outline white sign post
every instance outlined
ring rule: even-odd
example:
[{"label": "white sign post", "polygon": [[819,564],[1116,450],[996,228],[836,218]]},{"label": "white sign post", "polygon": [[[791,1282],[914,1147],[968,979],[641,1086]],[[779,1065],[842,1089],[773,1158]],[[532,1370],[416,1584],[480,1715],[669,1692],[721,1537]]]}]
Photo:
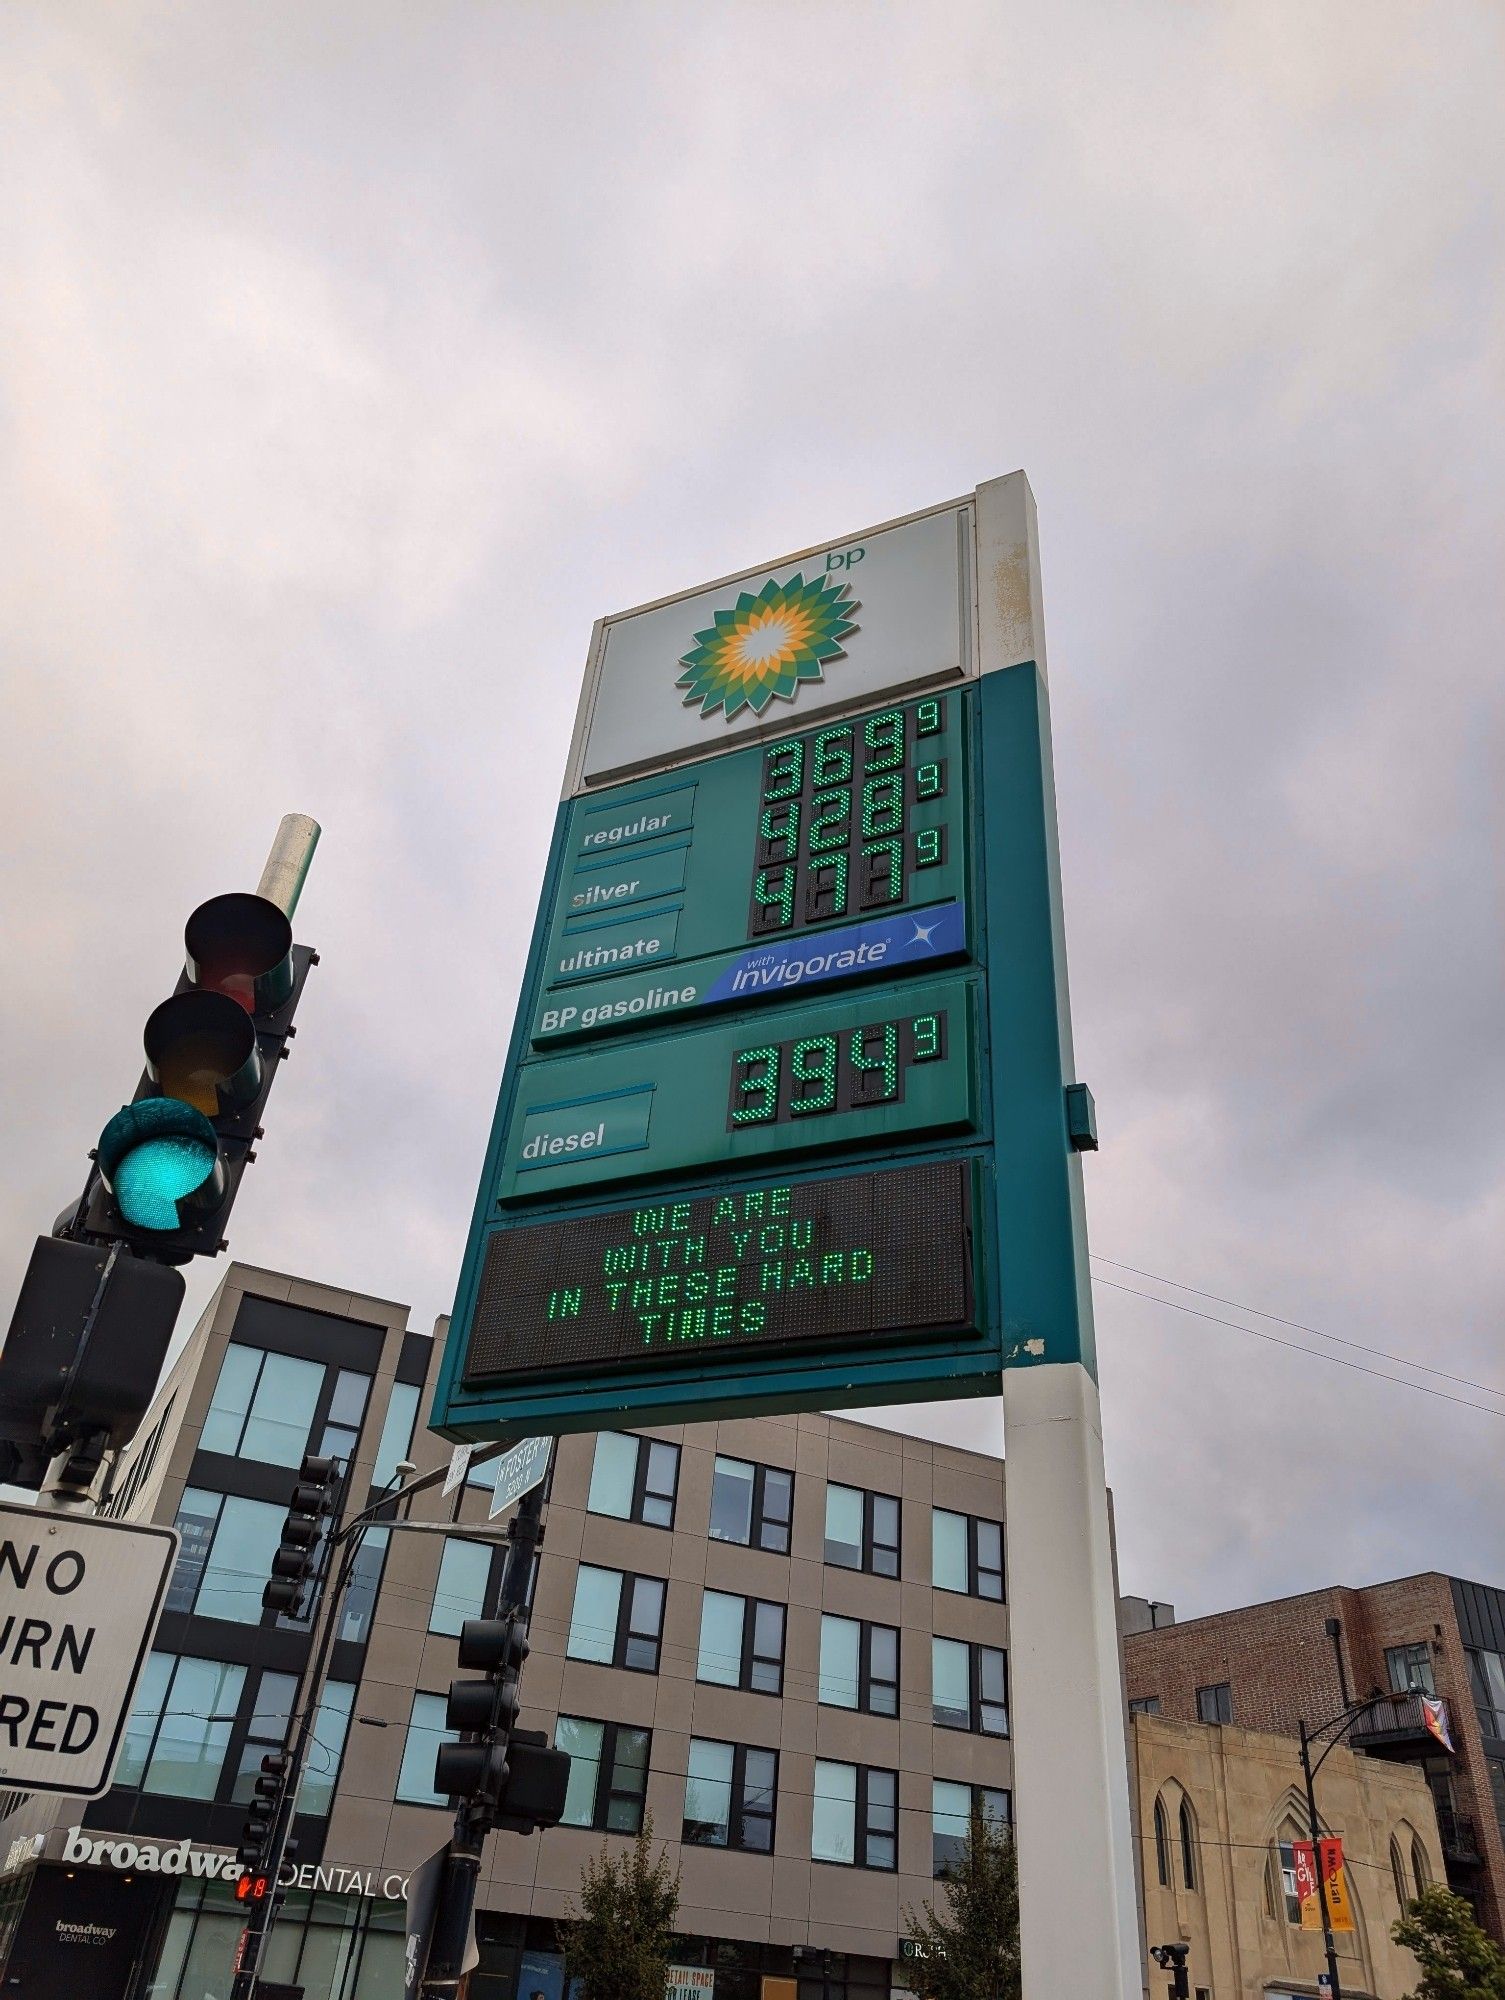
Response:
[{"label": "white sign post", "polygon": [[95,1797],[107,1791],[140,1673],[155,1633],[180,1538],[173,1529],[124,1524],[23,1506],[0,1505],[0,1785],[17,1790]]}]

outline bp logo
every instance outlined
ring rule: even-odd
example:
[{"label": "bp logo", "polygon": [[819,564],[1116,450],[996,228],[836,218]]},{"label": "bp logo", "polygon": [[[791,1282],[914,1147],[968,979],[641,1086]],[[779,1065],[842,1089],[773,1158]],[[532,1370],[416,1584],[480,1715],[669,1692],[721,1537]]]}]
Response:
[{"label": "bp logo", "polygon": [[822,680],[826,662],[845,656],[841,641],[858,627],[848,614],[861,607],[850,595],[851,586],[819,575],[807,583],[798,572],[784,585],[770,578],[758,593],[742,592],[733,609],[715,612],[713,627],[695,634],[695,648],[679,660],[684,670],[675,685],[688,690],[683,699],[687,706],[699,704],[704,718],[720,709],[728,721],[745,706],[760,715],[772,699],[794,700],[801,682]]}]

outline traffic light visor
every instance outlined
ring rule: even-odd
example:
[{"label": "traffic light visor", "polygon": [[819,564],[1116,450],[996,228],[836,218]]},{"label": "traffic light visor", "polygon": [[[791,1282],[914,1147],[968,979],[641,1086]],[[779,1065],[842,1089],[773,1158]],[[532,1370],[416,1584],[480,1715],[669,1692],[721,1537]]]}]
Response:
[{"label": "traffic light visor", "polygon": [[224,993],[187,990],[166,1000],[149,1015],[143,1039],[149,1073],[165,1095],[186,1102],[210,1119],[243,1106],[259,1093],[263,1071],[251,1016]]},{"label": "traffic light visor", "polygon": [[195,987],[205,992],[227,995],[249,1014],[264,1014],[281,1007],[293,993],[292,925],[282,909],[262,896],[235,891],[209,900],[195,909],[184,931],[187,972]]},{"label": "traffic light visor", "polygon": [[98,1166],[122,1219],[133,1228],[171,1233],[185,1226],[194,1215],[214,1210],[224,1198],[226,1187],[216,1136],[206,1116],[188,1103],[165,1097],[144,1099],[123,1108],[106,1124],[98,1145]]}]

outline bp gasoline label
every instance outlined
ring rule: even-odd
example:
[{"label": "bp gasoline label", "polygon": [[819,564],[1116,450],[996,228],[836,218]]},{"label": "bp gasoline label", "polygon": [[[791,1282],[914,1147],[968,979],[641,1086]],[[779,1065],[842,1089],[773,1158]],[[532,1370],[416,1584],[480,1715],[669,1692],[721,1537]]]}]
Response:
[{"label": "bp gasoline label", "polygon": [[93,1797],[107,1791],[140,1672],[155,1632],[179,1540],[174,1530],[54,1514],[40,1507],[0,1506],[0,1783],[9,1788]]}]

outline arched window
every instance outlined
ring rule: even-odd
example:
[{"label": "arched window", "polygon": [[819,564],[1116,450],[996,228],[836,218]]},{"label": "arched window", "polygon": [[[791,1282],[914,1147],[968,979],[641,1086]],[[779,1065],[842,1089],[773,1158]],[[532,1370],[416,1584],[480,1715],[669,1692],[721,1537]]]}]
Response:
[{"label": "arched window", "polygon": [[1412,1871],[1415,1883],[1416,1895],[1421,1896],[1430,1884],[1430,1874],[1424,1850],[1418,1838],[1413,1835],[1411,1850]]},{"label": "arched window", "polygon": [[1162,1796],[1157,1796],[1154,1808],[1154,1831],[1157,1873],[1157,1880],[1161,1886],[1170,1886],[1170,1842],[1168,1822]]},{"label": "arched window", "polygon": [[1390,1844],[1390,1862],[1394,1885],[1401,1913],[1404,1914],[1412,1897],[1407,1882],[1405,1864],[1398,1840],[1392,1837]]},{"label": "arched window", "polygon": [[1187,1889],[1194,1890],[1197,1886],[1196,1848],[1195,1828],[1189,1802],[1183,1794],[1179,1811],[1179,1832],[1183,1881]]},{"label": "arched window", "polygon": [[1293,1844],[1306,1837],[1294,1821],[1287,1818],[1279,1826],[1273,1851],[1267,1869],[1267,1906],[1271,1915],[1278,1918],[1283,1914],[1288,1924],[1299,1926],[1301,1921],[1301,1905],[1296,1889]]}]

